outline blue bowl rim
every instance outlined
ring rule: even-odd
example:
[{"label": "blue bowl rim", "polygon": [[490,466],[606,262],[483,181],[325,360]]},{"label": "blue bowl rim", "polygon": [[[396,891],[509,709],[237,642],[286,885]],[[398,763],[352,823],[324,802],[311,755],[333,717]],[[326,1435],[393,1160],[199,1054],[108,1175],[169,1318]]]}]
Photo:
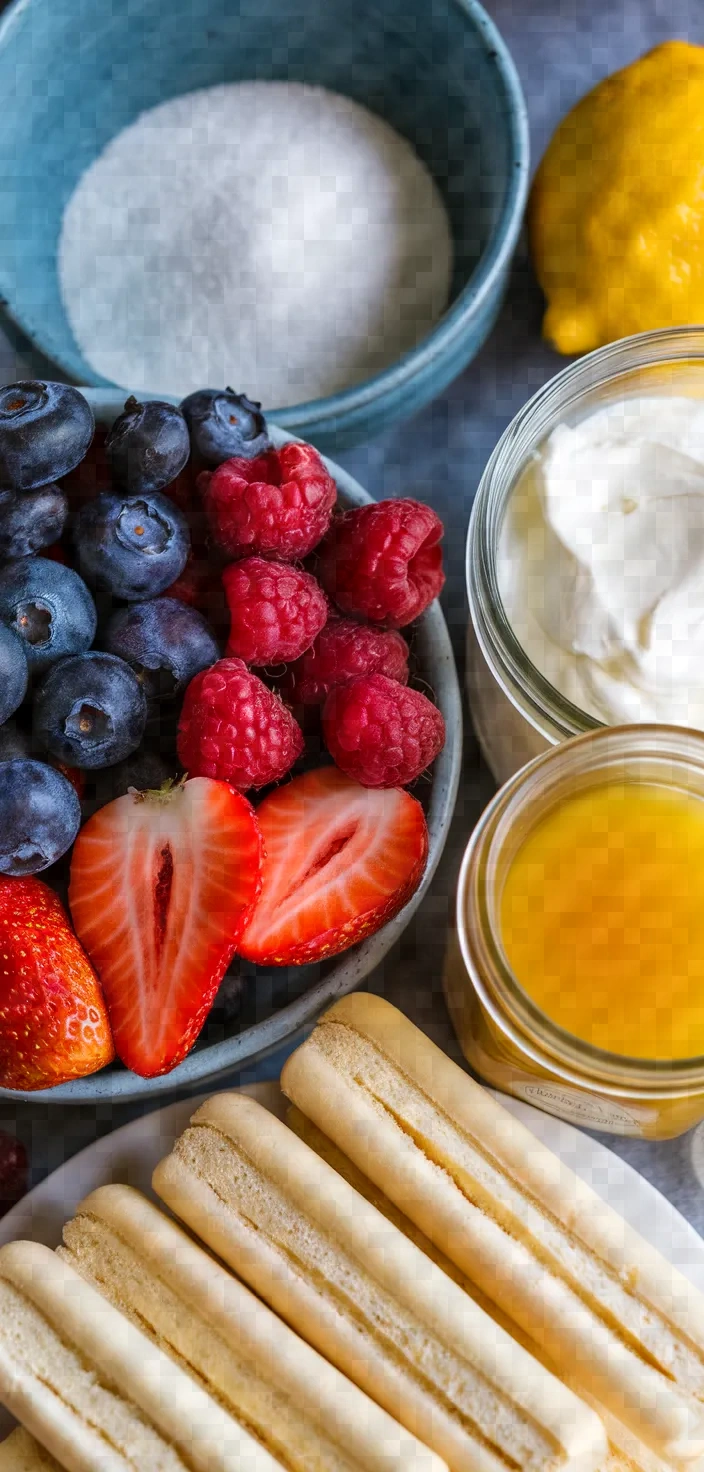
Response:
[{"label": "blue bowl rim", "polygon": [[[0,1087],[0,1097],[19,1102],[64,1105],[124,1104],[201,1089],[252,1064],[286,1045],[339,997],[359,987],[367,975],[380,964],[405,929],[428,890],[445,846],[456,803],[463,756],[462,700],[450,637],[440,605],[436,600],[419,620],[432,662],[435,696],[446,723],[446,744],[432,767],[432,783],[436,796],[428,813],[429,839],[428,863],[419,886],[403,910],[364,942],[339,955],[332,969],[303,993],[267,1017],[222,1040],[193,1051],[172,1073],[145,1080],[125,1068],[109,1069],[44,1090],[18,1091]],[[110,421],[121,411],[126,391],[82,388],[99,422],[108,415]],[[322,457],[340,489],[355,504],[366,504],[374,499],[348,472],[327,457]],[[296,437],[268,421],[276,445]]]},{"label": "blue bowl rim", "polygon": [[[314,418],[318,430],[343,415],[354,415],[387,394],[396,394],[417,375],[428,370],[434,361],[445,356],[463,334],[467,324],[493,292],[510,260],[518,238],[528,189],[530,156],[528,116],[520,82],[512,56],[496,25],[477,0],[445,0],[462,10],[481,38],[488,56],[493,60],[506,94],[510,170],[504,203],[489,240],[469,280],[429,334],[388,368],[339,393],[281,408],[267,408],[267,414],[284,429]],[[48,352],[31,318],[14,311],[6,295],[13,285],[0,269],[3,312],[34,346],[76,383],[76,369],[60,353]],[[14,0],[0,23],[0,50],[5,45],[9,33],[32,0]],[[121,390],[120,386],[93,373],[87,387]]]}]

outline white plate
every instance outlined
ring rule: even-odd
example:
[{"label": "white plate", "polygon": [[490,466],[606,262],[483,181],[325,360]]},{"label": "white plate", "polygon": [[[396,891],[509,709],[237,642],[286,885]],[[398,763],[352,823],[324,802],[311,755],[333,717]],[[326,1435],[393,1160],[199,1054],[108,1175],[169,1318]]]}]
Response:
[{"label": "white plate", "polygon": [[[89,1192],[109,1182],[127,1183],[151,1195],[151,1175],[157,1163],[167,1154],[201,1101],[189,1099],[150,1113],[100,1139],[51,1174],[0,1221],[0,1243],[26,1237],[54,1247],[60,1243],[62,1226]],[[667,1200],[629,1165],[605,1147],[571,1126],[503,1094],[500,1102],[550,1148],[700,1289],[704,1292],[704,1241]],[[244,1092],[281,1117],[287,1104],[275,1083],[262,1083],[243,1087]],[[10,1426],[0,1407],[0,1439]]]},{"label": "white plate", "polygon": [[[0,1244],[19,1238],[31,1238],[54,1247],[60,1242],[62,1226],[87,1193],[112,1180],[130,1184],[151,1195],[150,1182],[155,1165],[167,1154],[201,1101],[191,1098],[148,1114],[96,1141],[56,1170],[0,1220]],[[704,1240],[660,1193],[622,1159],[575,1128],[508,1096],[500,1095],[501,1102],[667,1258],[704,1292]],[[281,1117],[287,1105],[276,1084],[270,1082],[247,1086],[241,1090]]]}]

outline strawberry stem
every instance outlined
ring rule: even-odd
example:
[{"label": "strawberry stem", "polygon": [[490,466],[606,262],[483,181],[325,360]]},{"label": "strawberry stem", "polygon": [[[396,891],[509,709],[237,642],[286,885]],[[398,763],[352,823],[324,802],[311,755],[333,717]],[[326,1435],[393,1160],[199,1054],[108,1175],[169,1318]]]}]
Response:
[{"label": "strawberry stem", "polygon": [[169,778],[157,789],[150,789],[140,790],[133,787],[128,787],[128,795],[132,796],[136,801],[168,802],[183,789],[188,778],[185,772],[180,778]]}]

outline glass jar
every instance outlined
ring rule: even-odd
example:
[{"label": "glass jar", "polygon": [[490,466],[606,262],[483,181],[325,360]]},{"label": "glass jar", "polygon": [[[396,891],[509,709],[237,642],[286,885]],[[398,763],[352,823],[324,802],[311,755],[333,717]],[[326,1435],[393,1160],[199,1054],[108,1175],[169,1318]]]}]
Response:
[{"label": "glass jar", "polygon": [[529,401],[509,425],[490,458],[478,490],[468,532],[466,574],[471,617],[467,643],[467,680],[470,710],[482,752],[497,781],[504,782],[537,754],[568,738],[600,727],[600,722],[571,703],[556,690],[528,658],[514,634],[501,602],[497,570],[499,539],[507,505],[517,481],[552,431],[560,424],[572,425],[607,404],[646,393],[704,398],[704,327],[659,330],[628,338],[591,353],[565,368]]},{"label": "glass jar", "polygon": [[503,885],[518,849],[537,821],[564,798],[609,781],[652,783],[704,799],[704,734],[662,724],[602,728],[564,743],[533,760],[500,791],[483,814],[466,850],[460,876],[457,900],[457,945],[447,959],[444,981],[447,1004],[463,1051],[472,1068],[489,1084],[572,1123],[615,1134],[661,1139],[676,1137],[704,1118],[704,1056],[677,1061],[635,1059],[612,1054],[587,1044],[552,1022],[525,993],[511,972],[502,947],[500,913]]}]

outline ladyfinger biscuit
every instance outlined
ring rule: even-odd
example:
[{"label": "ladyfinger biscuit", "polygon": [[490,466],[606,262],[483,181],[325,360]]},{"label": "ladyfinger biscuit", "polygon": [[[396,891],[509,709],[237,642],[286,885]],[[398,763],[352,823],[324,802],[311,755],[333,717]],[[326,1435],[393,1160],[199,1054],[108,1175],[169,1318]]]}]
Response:
[{"label": "ladyfinger biscuit", "polygon": [[0,1472],[62,1472],[58,1462],[47,1452],[22,1428],[17,1428],[0,1446]]},{"label": "ladyfinger biscuit", "polygon": [[64,1228],[64,1245],[58,1253],[161,1348],[194,1376],[198,1382],[290,1472],[438,1472],[439,1460],[296,1334],[154,1205],[130,1187],[114,1185],[99,1188],[80,1205],[75,1216]]},{"label": "ladyfinger biscuit", "polygon": [[15,1242],[0,1249],[0,1401],[68,1472],[186,1472],[280,1472],[280,1465],[175,1363],[50,1249],[31,1242]]},{"label": "ladyfinger biscuit", "polygon": [[245,1095],[219,1095],[201,1107],[169,1157],[155,1170],[154,1188],[170,1207],[297,1331],[458,1472],[505,1472],[509,1468],[533,1472],[570,1468],[596,1472],[606,1455],[606,1437],[599,1419],[476,1306],[434,1263],[279,1121]]},{"label": "ladyfinger biscuit", "polygon": [[[366,1177],[335,1144],[294,1105],[289,1105],[286,1116],[288,1126],[357,1190],[370,1201],[451,1277],[489,1314],[548,1369],[571,1388],[575,1389],[575,1378],[569,1363],[563,1360],[559,1366],[550,1362],[541,1347],[513,1322],[434,1245],[416,1225],[395,1206],[382,1190]],[[668,1472],[668,1466],[601,1406],[587,1398],[603,1419],[610,1445],[602,1472]]]},{"label": "ladyfinger biscuit", "polygon": [[571,1383],[594,1398],[667,1464],[689,1469],[704,1467],[704,1298],[565,1165],[406,1018],[379,997],[356,994],[342,999],[323,1017],[308,1040],[287,1060],[282,1077],[283,1091],[510,1320],[539,1345],[553,1366],[569,1365]]}]

